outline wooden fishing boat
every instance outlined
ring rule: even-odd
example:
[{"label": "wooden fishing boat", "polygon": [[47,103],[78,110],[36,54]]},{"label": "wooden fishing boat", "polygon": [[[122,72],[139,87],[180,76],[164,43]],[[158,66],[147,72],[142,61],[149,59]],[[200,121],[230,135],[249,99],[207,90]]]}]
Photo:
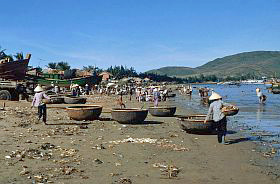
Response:
[{"label": "wooden fishing boat", "polygon": [[68,87],[72,84],[77,84],[81,86],[84,86],[85,84],[92,85],[97,83],[98,79],[98,78],[94,76],[91,76],[87,77],[78,78],[66,79],[53,79],[41,78],[37,80],[39,84],[47,86],[51,85],[52,83],[61,87]]},{"label": "wooden fishing boat", "polygon": [[26,59],[19,60],[7,62],[6,61],[2,61],[0,64],[0,78],[4,79],[15,80],[23,80],[25,77],[28,67],[29,61],[31,57],[31,54],[27,54]]}]

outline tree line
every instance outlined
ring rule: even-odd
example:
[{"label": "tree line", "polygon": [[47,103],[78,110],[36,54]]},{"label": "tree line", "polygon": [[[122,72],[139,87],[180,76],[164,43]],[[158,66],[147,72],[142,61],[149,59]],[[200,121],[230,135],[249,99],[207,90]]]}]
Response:
[{"label": "tree line", "polygon": [[[206,75],[201,74],[197,76],[191,76],[183,78],[173,77],[172,77],[165,75],[161,75],[153,73],[137,73],[135,69],[132,67],[127,67],[122,65],[116,66],[110,66],[110,67],[106,69],[102,69],[98,67],[91,65],[87,65],[89,66],[83,66],[83,70],[94,73],[95,75],[100,73],[104,71],[111,73],[113,78],[118,80],[127,77],[138,77],[144,79],[144,78],[148,78],[154,81],[159,82],[170,82],[185,83],[208,82],[231,81],[237,81],[251,79],[259,79],[261,78],[257,75],[253,73],[249,73],[241,76],[222,76],[210,75],[204,76]],[[50,62],[45,66],[52,69],[62,70],[64,71],[72,69],[69,63],[65,61],[61,61],[59,62]],[[3,49],[0,45],[0,60],[5,59],[9,59],[9,61],[19,60],[23,59],[23,53],[19,52],[13,55],[11,53],[10,55],[6,54],[5,49]],[[42,67],[36,67],[41,71],[42,71]]]},{"label": "tree line", "polygon": [[[116,66],[111,66],[106,69],[102,69],[96,66],[90,65],[87,66],[83,66],[83,70],[94,73],[95,74],[99,74],[102,72],[109,72],[112,76],[112,78],[118,80],[127,77],[138,77],[144,79],[144,78],[148,78],[156,82],[166,82],[187,83],[194,83],[209,82],[230,81],[237,81],[251,79],[261,79],[257,75],[250,73],[240,76],[227,76],[205,75],[201,74],[199,75],[182,78],[175,77],[171,77],[166,75],[161,75],[153,73],[145,73],[147,72],[141,73],[137,73],[135,69],[132,67],[127,67],[122,65]],[[71,67],[68,62],[60,61],[62,62],[52,62],[48,63],[47,67],[50,68],[54,69],[63,70],[63,71],[71,69]]]}]

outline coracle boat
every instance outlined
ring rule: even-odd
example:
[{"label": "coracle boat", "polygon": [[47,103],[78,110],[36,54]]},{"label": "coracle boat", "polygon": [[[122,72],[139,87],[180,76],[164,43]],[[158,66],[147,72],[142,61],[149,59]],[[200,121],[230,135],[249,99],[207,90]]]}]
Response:
[{"label": "coracle boat", "polygon": [[174,93],[170,93],[172,94],[167,94],[167,96],[165,97],[170,98],[175,97],[177,95]]},{"label": "coracle boat", "polygon": [[271,90],[272,93],[275,94],[280,94],[280,88],[279,87],[275,88],[277,87],[273,87]]},{"label": "coracle boat", "polygon": [[111,110],[112,119],[120,123],[128,124],[132,124],[143,123],[147,116],[148,112],[149,111],[145,109],[133,108],[127,109],[129,108],[124,109],[120,108],[116,108]]},{"label": "coracle boat", "polygon": [[239,111],[239,108],[235,106],[226,106],[222,108],[222,112],[223,112],[225,116],[232,116],[236,115]]},{"label": "coracle boat", "polygon": [[204,123],[204,121],[206,117],[206,115],[198,114],[197,115],[181,116],[179,116],[176,118],[181,125],[181,128],[187,132],[192,133],[209,133],[214,131],[214,122],[213,120],[209,120]]},{"label": "coracle boat", "polygon": [[174,106],[160,106],[158,107],[149,107],[149,109],[148,110],[150,114],[154,116],[165,117],[169,117],[174,116],[174,115],[176,111],[176,107]]},{"label": "coracle boat", "polygon": [[63,104],[64,102],[64,97],[52,97],[49,99],[43,99],[43,102],[47,104]]},{"label": "coracle boat", "polygon": [[80,106],[71,106],[66,108],[67,113],[68,111],[68,116],[72,119],[80,121],[85,120],[94,120],[98,119],[102,111],[102,106],[98,105],[84,105]]},{"label": "coracle boat", "polygon": [[86,98],[71,96],[66,96],[68,97],[64,97],[64,102],[68,104],[85,104],[87,99]]}]

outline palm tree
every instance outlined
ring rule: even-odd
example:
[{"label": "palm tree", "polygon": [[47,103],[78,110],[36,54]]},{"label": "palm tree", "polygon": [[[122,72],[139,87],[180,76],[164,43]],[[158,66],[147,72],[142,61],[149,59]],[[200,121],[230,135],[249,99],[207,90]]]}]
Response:
[{"label": "palm tree", "polygon": [[16,52],[16,55],[13,56],[18,60],[23,60],[23,53],[22,52],[18,52],[17,54]]},{"label": "palm tree", "polygon": [[0,48],[0,59],[4,59],[7,55],[5,54],[5,50],[7,49],[2,49],[1,45]]},{"label": "palm tree", "polygon": [[57,63],[55,62],[52,62],[48,63],[47,67],[51,69],[56,69],[57,67]]},{"label": "palm tree", "polygon": [[93,65],[89,65],[87,66],[83,66],[83,70],[90,72],[95,70],[95,67]]},{"label": "palm tree", "polygon": [[61,61],[62,62],[58,62],[57,65],[56,69],[63,70],[63,71],[68,70],[72,67],[67,63],[69,62],[65,62]]}]

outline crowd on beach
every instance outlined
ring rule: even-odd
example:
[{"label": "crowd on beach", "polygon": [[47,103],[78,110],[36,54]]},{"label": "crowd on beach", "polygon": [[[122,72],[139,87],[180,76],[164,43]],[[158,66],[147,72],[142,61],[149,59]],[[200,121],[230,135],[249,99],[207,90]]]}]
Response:
[{"label": "crowd on beach", "polygon": [[[120,106],[125,108],[125,105],[122,100],[122,95],[129,95],[129,99],[131,102],[133,94],[138,102],[154,102],[154,106],[157,107],[160,101],[166,101],[168,94],[173,91],[164,85],[162,86],[151,86],[147,87],[133,86],[119,86],[115,84],[105,86],[99,85],[95,85],[91,87],[87,84],[83,87],[73,83],[70,87],[71,95],[79,97],[81,95],[99,94],[102,95],[117,95],[120,97],[118,101]],[[206,87],[197,89],[202,100],[205,104],[210,105],[205,121],[212,119],[217,130],[218,140],[219,143],[225,143],[225,138],[227,130],[227,121],[226,116],[223,111],[223,107],[228,106],[233,106],[230,104],[228,104],[222,101],[222,96],[211,89]],[[43,117],[43,122],[46,123],[46,104],[42,101],[44,98],[49,99],[51,98],[45,94],[43,89],[39,84],[34,90],[36,93],[34,97],[32,102],[32,106],[38,107],[38,121]],[[181,94],[192,95],[192,88],[191,84],[186,86],[181,86],[179,90]],[[56,94],[65,93],[67,89],[63,88],[61,91],[59,87],[52,84],[52,88],[49,88]],[[266,99],[266,96],[262,94],[260,88],[257,88],[256,91],[260,103],[264,103]],[[211,94],[209,98],[209,91]]]}]

